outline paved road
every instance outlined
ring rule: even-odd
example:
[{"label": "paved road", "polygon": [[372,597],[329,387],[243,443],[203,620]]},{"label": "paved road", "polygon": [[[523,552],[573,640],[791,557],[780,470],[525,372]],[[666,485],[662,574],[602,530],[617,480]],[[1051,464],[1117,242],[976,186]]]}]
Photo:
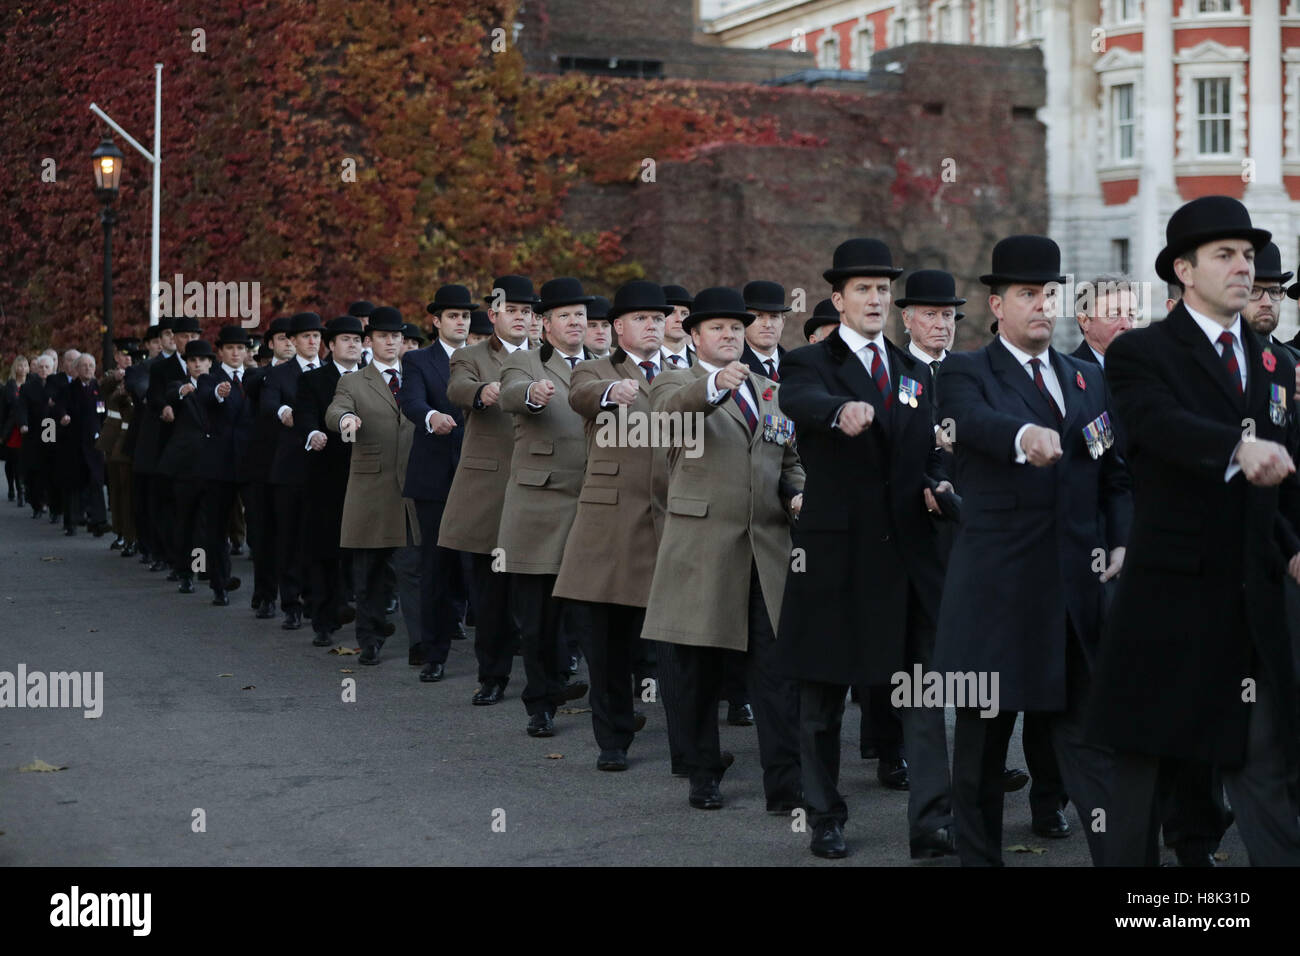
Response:
[{"label": "paved road", "polygon": [[[110,538],[64,537],[60,529],[0,500],[0,671],[103,671],[103,712],[96,720],[67,709],[0,709],[0,865],[291,865],[372,864],[952,866],[954,859],[912,864],[906,848],[906,796],[879,787],[872,764],[856,759],[856,708],[847,713],[843,778],[850,809],[848,861],[817,861],[789,819],[765,814],[754,730],[722,726],[723,744],[738,756],[722,785],[728,806],[714,813],[688,808],[686,781],[669,776],[662,709],[647,703],[649,722],[630,753],[631,768],[621,775],[597,772],[589,714],[560,715],[550,741],[526,737],[519,664],[506,702],[491,708],[471,707],[475,668],[470,642],[455,642],[443,683],[422,685],[406,662],[402,618],[379,667],[370,668],[311,646],[309,628],[294,633],[252,616],[246,589],[233,594],[230,608],[212,608],[206,588],[185,596],[136,561],[107,550]],[[1038,840],[1031,832],[1026,790],[1007,800],[1005,844],[1038,847],[1046,852],[1007,854],[1010,866],[1085,865],[1088,857],[1081,833],[1061,841]],[[1223,846],[1232,864],[1246,862],[1235,828]],[[17,771],[37,758],[68,769],[51,773]],[[342,680],[356,680],[356,702],[342,701]],[[237,557],[234,573],[251,582],[251,564]],[[196,808],[205,816],[206,833],[191,829]],[[1017,734],[1011,759],[1023,767]]]}]

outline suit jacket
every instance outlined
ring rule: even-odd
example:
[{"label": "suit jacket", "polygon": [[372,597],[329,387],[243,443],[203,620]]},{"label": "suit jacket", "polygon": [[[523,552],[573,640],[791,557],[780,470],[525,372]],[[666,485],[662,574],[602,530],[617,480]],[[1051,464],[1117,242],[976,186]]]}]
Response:
[{"label": "suit jacket", "polygon": [[269,484],[271,464],[282,425],[277,418],[262,414],[261,399],[267,376],[273,366],[245,369],[244,380],[246,397],[254,413],[254,418],[248,446],[245,450],[244,465],[250,481]]},{"label": "suit jacket", "polygon": [[184,360],[176,353],[169,357],[161,354],[150,366],[146,402],[149,417],[153,417],[155,426],[149,430],[146,444],[146,434],[142,432],[139,443],[145,444],[143,451],[146,471],[139,466],[141,449],[137,447],[136,471],[142,471],[147,474],[167,474],[162,465],[162,459],[174,429],[174,422],[169,423],[161,419],[163,409],[169,405],[175,390],[169,391],[169,386],[175,383],[184,383],[189,377]]},{"label": "suit jacket", "polygon": [[[324,432],[328,441],[321,451],[309,451],[307,455],[308,479],[302,491],[308,502],[311,518],[303,532],[307,552],[322,555],[335,555],[339,550],[353,444],[326,429],[326,412],[334,398],[338,382],[343,377],[334,363],[330,361],[320,367],[303,374],[299,382],[295,418],[304,434],[304,441],[314,431]],[[347,376],[359,374],[355,370]]]},{"label": "suit jacket", "polygon": [[352,413],[361,417],[361,427],[355,432],[341,526],[340,545],[345,548],[398,548],[408,545],[408,530],[414,545],[421,541],[418,520],[413,501],[402,496],[413,431],[412,423],[403,416],[385,378],[375,366],[368,365],[360,371],[341,377],[325,414],[325,424],[331,432],[340,433],[339,423],[343,414]]},{"label": "suit jacket", "polygon": [[19,391],[14,420],[19,427],[25,426],[30,430],[22,437],[21,458],[25,469],[46,467],[45,462],[52,458],[51,444],[42,440],[45,421],[51,418],[51,398],[44,381],[32,372],[28,377]]},{"label": "suit jacket", "polygon": [[204,389],[212,387],[210,373],[199,377],[196,389],[182,397],[178,391],[187,381],[171,381],[168,386],[168,397],[175,414],[171,436],[159,457],[159,474],[179,480],[200,480],[204,478],[203,464],[208,455],[212,426],[200,396]]},{"label": "suit jacket", "polygon": [[[533,574],[559,574],[566,540],[575,517],[585,468],[586,446],[584,420],[569,404],[571,371],[566,359],[546,342],[538,350],[514,352],[502,367],[501,409],[513,419],[515,440],[497,544],[503,549],[507,572]],[[538,410],[526,405],[527,386],[544,379],[552,381],[557,389],[546,406]]]},{"label": "suit jacket", "polygon": [[[888,684],[891,675],[909,664],[905,652],[909,621],[909,590],[914,590],[932,621],[936,618],[943,577],[935,527],[924,508],[923,489],[945,479],[934,438],[929,366],[886,342],[893,405],[886,412],[882,395],[859,358],[854,355],[836,330],[819,343],[790,351],[782,360],[779,399],[781,410],[795,422],[800,460],[808,475],[803,507],[791,537],[801,568],[787,577],[778,644],[784,670],[795,679],[840,684]],[[832,426],[842,405],[853,400],[871,403],[876,417],[864,433],[852,438]],[[920,382],[915,410],[897,399],[901,375]]]},{"label": "suit jacket", "polygon": [[[272,484],[298,486],[305,484],[308,476],[308,453],[306,449],[306,434],[297,416],[297,394],[303,370],[296,357],[268,370],[261,388],[259,399],[259,415],[274,422],[276,438],[269,471],[269,480]],[[287,404],[294,412],[293,427],[285,426],[277,414],[278,409]]]},{"label": "suit jacket", "polygon": [[757,404],[758,426],[753,433],[730,393],[718,406],[707,401],[708,371],[699,363],[688,369],[658,374],[650,390],[653,411],[702,418],[703,429],[693,437],[701,454],[694,458],[679,432],[668,453],[670,469],[666,521],[658,552],[642,638],[678,644],[748,650],[751,567],[756,567],[772,630],[778,627],[791,552],[789,499],[804,488],[804,474],[791,441],[767,441],[764,426],[767,416],[780,416],[773,384],[764,376],[751,374],[748,380]]},{"label": "suit jacket", "polygon": [[[218,361],[209,373],[201,378],[198,393],[210,430],[210,440],[206,443],[204,457],[200,464],[200,474],[207,480],[223,482],[241,483],[251,479],[247,456],[257,415],[257,406],[249,396],[248,387],[249,373],[245,370],[241,376],[241,388],[236,388],[232,379]],[[232,387],[224,400],[219,401],[215,389],[223,383],[229,383]]]},{"label": "suit jacket", "polygon": [[458,350],[451,359],[447,398],[465,411],[465,423],[461,455],[448,495],[439,533],[439,545],[445,548],[489,555],[496,546],[513,450],[513,422],[497,403],[483,408],[479,402],[480,391],[489,383],[499,380],[507,352],[498,337],[494,335],[483,342]]},{"label": "suit jacket", "polygon": [[[934,670],[998,672],[1001,710],[1058,711],[1066,708],[1066,654],[1068,625],[1072,625],[1087,655],[1096,647],[1104,603],[1095,554],[1125,541],[1132,514],[1128,475],[1114,447],[1092,459],[1082,429],[1105,411],[1114,416],[1101,368],[1051,350],[1047,353],[1064,395],[1064,421],[1059,427],[1046,399],[1004,345],[997,339],[981,350],[950,355],[941,366],[938,382],[941,418],[954,419],[957,486],[963,495],[962,520],[948,565],[936,642]],[[1063,458],[1043,468],[1015,463],[1014,438],[1027,422],[1060,432]]]},{"label": "suit jacket", "polygon": [[[619,347],[607,358],[580,363],[570,379],[569,404],[584,420],[587,448],[585,472],[576,516],[565,545],[564,554],[553,595],[569,599],[641,607],[647,606],[657,547],[664,523],[668,465],[666,448],[619,441],[619,423],[644,419],[650,408],[650,388],[635,360]],[[623,378],[639,381],[639,394],[625,412],[636,414],[629,418],[619,413],[620,406],[601,407],[601,400],[607,388]]]},{"label": "suit jacket", "polygon": [[[404,495],[416,500],[447,500],[459,461],[464,433],[464,414],[460,407],[451,402],[447,394],[450,378],[450,359],[440,342],[436,340],[430,347],[409,352],[402,359],[402,384],[398,398],[402,410],[415,427]],[[453,416],[458,426],[446,435],[437,435],[428,431],[424,421],[432,410]]]},{"label": "suit jacket", "polygon": [[[1283,557],[1272,540],[1279,509],[1297,525],[1300,489],[1293,476],[1277,488],[1254,487],[1240,472],[1225,482],[1227,465],[1243,436],[1243,420],[1253,423],[1256,438],[1295,446],[1294,364],[1273,358],[1271,371],[1264,364],[1265,343],[1242,322],[1247,378],[1246,395],[1239,396],[1215,347],[1180,302],[1165,321],[1124,333],[1108,348],[1106,372],[1129,437],[1128,461],[1135,485],[1134,519],[1126,559],[1096,667],[1086,738],[1126,751],[1240,765],[1245,759],[1250,704],[1243,701],[1243,681],[1250,677],[1277,700],[1278,739],[1293,751],[1296,738],[1294,685],[1283,605]],[[1287,415],[1283,425],[1271,421],[1269,392],[1274,384],[1284,391]]]},{"label": "suit jacket", "polygon": [[150,370],[157,360],[156,356],[133,365],[127,369],[124,379],[124,387],[131,400],[132,410],[132,427],[126,433],[123,451],[131,460],[134,472],[149,474],[156,470],[158,422],[157,417],[148,413],[147,396]]},{"label": "suit jacket", "polygon": [[[767,368],[746,341],[740,360],[756,374],[768,378]],[[783,362],[787,351],[778,344],[777,351],[778,362]],[[778,367],[777,372],[778,377],[782,374]]]},{"label": "suit jacket", "polygon": [[101,428],[98,407],[101,401],[98,384],[94,379],[85,383],[78,380],[64,386],[58,391],[51,415],[58,421],[65,413],[70,419],[68,426],[61,426],[55,445],[55,485],[67,489],[75,489],[91,484],[102,484],[104,479],[104,458],[95,445]]}]

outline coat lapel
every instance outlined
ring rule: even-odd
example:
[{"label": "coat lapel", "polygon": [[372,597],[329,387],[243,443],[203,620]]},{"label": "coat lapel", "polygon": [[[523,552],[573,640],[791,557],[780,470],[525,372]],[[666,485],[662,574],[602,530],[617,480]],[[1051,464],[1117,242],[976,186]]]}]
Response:
[{"label": "coat lapel", "polygon": [[836,376],[850,394],[856,398],[870,403],[874,406],[876,419],[883,421],[886,417],[882,396],[874,381],[861,361],[849,348],[836,329],[827,338],[829,352],[836,363]]},{"label": "coat lapel", "polygon": [[[1020,396],[1034,415],[1037,423],[1053,429],[1057,427],[1056,419],[1047,402],[1025,370],[1007,348],[995,338],[985,349],[992,369],[997,377]],[[1058,370],[1058,382],[1061,377]]]},{"label": "coat lapel", "polygon": [[1085,389],[1080,387],[1079,383],[1081,373],[1074,369],[1067,367],[1060,354],[1054,349],[1049,349],[1049,355],[1066,403],[1061,431],[1062,435],[1075,426],[1085,406]]},{"label": "coat lapel", "polygon": [[365,366],[361,373],[371,388],[377,392],[383,402],[393,408],[397,409],[397,403],[388,385],[387,380],[382,372],[372,364]]},{"label": "coat lapel", "polygon": [[[1179,302],[1166,321],[1176,336],[1188,349],[1194,360],[1216,384],[1235,411],[1241,413],[1243,401],[1233,384],[1222,358],[1183,304]],[[1248,368],[1247,381],[1249,386],[1251,376]],[[1244,321],[1241,326],[1246,329]]]}]

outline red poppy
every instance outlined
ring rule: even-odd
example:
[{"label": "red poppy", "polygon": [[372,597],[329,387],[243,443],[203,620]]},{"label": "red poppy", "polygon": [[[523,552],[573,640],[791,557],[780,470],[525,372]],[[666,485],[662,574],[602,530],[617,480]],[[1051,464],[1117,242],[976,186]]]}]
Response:
[{"label": "red poppy", "polygon": [[1081,372],[1076,372],[1076,381],[1077,385],[1080,390],[1086,390],[1085,380]]},{"label": "red poppy", "polygon": [[773,389],[769,386],[764,392],[762,397],[766,401],[770,401],[773,396]]},{"label": "red poppy", "polygon": [[1271,350],[1265,349],[1262,354],[1262,362],[1267,372],[1273,372],[1276,367],[1276,360],[1274,355]]}]

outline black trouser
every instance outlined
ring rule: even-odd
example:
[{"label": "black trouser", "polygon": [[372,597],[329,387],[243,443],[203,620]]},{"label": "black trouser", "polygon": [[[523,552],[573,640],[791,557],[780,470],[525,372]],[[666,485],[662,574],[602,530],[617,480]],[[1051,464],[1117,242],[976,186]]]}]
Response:
[{"label": "black trouser", "polygon": [[724,665],[721,698],[734,708],[751,702],[747,688],[747,674],[748,666],[745,653],[737,651],[731,651],[724,655]]},{"label": "black trouser", "polygon": [[[24,447],[20,452],[21,471],[25,488],[27,502],[32,508],[34,514],[46,507],[46,481],[43,469],[41,449]],[[29,433],[24,438],[25,444],[39,441],[39,431],[29,429]]]},{"label": "black trouser", "polygon": [[274,501],[273,486],[262,480],[253,480],[240,487],[246,512],[247,539],[254,567],[253,602],[257,604],[268,602],[274,603],[278,593],[277,558],[277,516]]},{"label": "black trouser", "polygon": [[301,610],[306,561],[303,549],[303,523],[306,518],[307,502],[301,485],[273,485],[274,505],[277,517],[276,526],[278,585],[282,611]]},{"label": "black trouser", "polygon": [[[152,478],[150,485],[150,523],[154,530],[159,551],[154,555],[155,559],[163,560],[179,570],[180,566],[180,557],[177,552],[175,527],[176,523],[176,498],[173,479],[169,476],[157,475]],[[188,560],[184,563],[188,570]]]},{"label": "black trouser", "polygon": [[459,622],[453,596],[453,578],[459,574],[460,553],[438,546],[437,540],[446,500],[416,500],[415,505],[421,533],[420,558],[420,634],[418,638],[426,662],[445,663],[448,657],[452,638]]},{"label": "black trouser", "polygon": [[564,701],[564,682],[561,658],[561,625],[565,601],[551,596],[557,575],[551,574],[512,574],[509,591],[512,616],[519,625],[522,637],[522,654],[527,684],[520,696],[530,716],[543,711],[553,714]]},{"label": "black trouser", "polygon": [[600,750],[627,750],[635,734],[633,699],[631,691],[633,659],[644,622],[645,608],[625,605],[574,601],[570,605],[581,620],[579,629],[585,636],[584,653],[588,662],[590,682],[589,699],[591,706],[594,735]]},{"label": "black trouser", "polygon": [[356,601],[356,612],[355,625],[358,644],[363,648],[382,645],[384,639],[380,634],[380,629],[385,622],[385,582],[387,565],[394,548],[376,549],[353,549],[354,586]]},{"label": "black trouser", "polygon": [[1190,852],[1212,853],[1218,848],[1229,822],[1224,804],[1222,774],[1209,763],[1171,758],[1161,758],[1159,766],[1156,787],[1158,814],[1162,825],[1165,846]]},{"label": "black trouser", "polygon": [[1024,713],[1022,724],[1022,744],[1027,768],[1031,776],[1029,799],[1032,820],[1046,822],[1052,818],[1056,811],[1063,809],[1068,801],[1052,742],[1050,715],[1037,712]]},{"label": "black trouser", "polygon": [[226,532],[228,516],[241,487],[236,482],[208,480],[206,484],[203,505],[205,536],[205,547],[210,588],[215,592],[227,590],[231,574],[230,562]]},{"label": "black trouser", "polygon": [[341,628],[341,610],[344,604],[344,583],[341,564],[341,549],[336,548],[331,551],[309,552],[306,570],[307,600],[313,631],[319,634],[331,634]]},{"label": "black trouser", "polygon": [[891,685],[860,685],[856,687],[860,709],[860,752],[865,756],[869,747],[874,747],[880,760],[897,761],[903,757],[903,733],[900,715],[891,705]]},{"label": "black trouser", "polygon": [[65,489],[63,494],[64,508],[64,529],[75,529],[83,512],[83,496],[87,496],[87,513],[89,527],[103,526],[107,524],[107,517],[102,488],[98,483],[93,482],[74,489]]},{"label": "black trouser", "polygon": [[513,662],[514,644],[516,628],[509,611],[509,573],[493,571],[493,555],[476,553],[472,557],[476,592],[476,622],[475,651],[478,663],[478,678],[480,682],[495,680],[503,683],[508,682]]},{"label": "black trouser", "polygon": [[[199,478],[174,480],[175,515],[173,551],[176,557],[173,566],[182,579],[192,578],[195,572],[193,551],[204,538],[203,531],[207,526],[201,519],[205,496],[205,482]],[[204,560],[197,569],[211,571],[216,557],[205,549]]]},{"label": "black trouser", "polygon": [[163,554],[157,542],[152,521],[152,506],[151,501],[153,476],[142,472],[132,472],[133,490],[133,507],[139,550],[155,559],[161,558]]}]

